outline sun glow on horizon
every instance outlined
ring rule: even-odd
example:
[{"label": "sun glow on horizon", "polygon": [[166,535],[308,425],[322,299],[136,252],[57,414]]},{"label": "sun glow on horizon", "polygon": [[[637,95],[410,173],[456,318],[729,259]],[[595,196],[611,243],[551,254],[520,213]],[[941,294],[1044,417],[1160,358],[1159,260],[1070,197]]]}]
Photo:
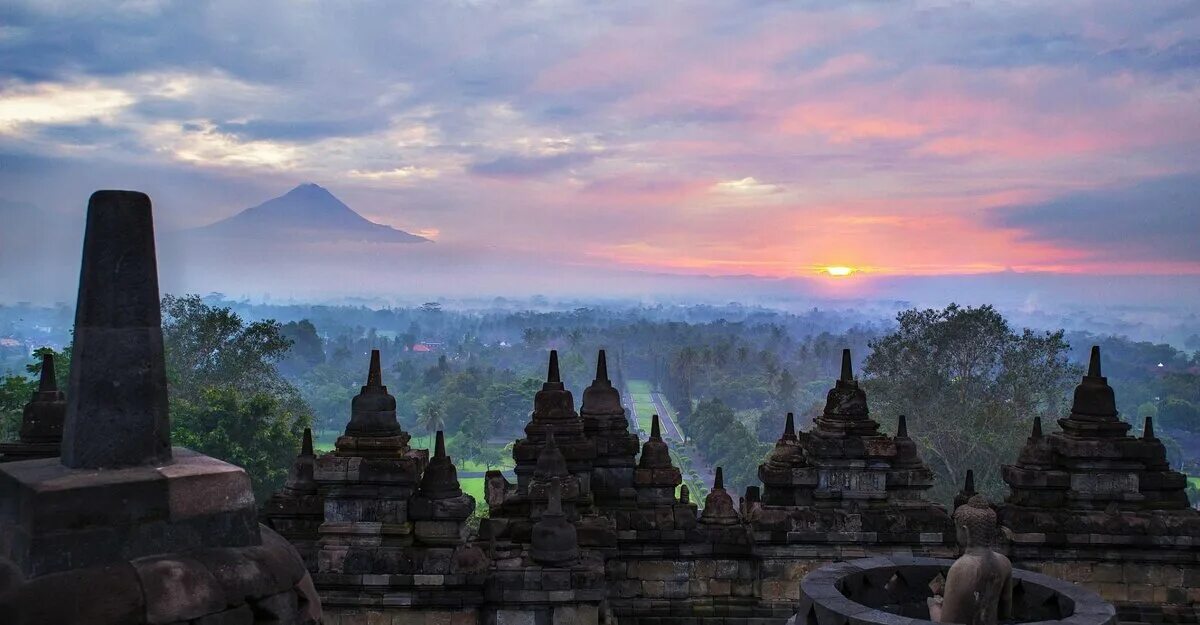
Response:
[{"label": "sun glow on horizon", "polygon": [[830,276],[837,277],[842,277],[849,276],[856,272],[855,268],[847,266],[826,266],[820,270]]}]

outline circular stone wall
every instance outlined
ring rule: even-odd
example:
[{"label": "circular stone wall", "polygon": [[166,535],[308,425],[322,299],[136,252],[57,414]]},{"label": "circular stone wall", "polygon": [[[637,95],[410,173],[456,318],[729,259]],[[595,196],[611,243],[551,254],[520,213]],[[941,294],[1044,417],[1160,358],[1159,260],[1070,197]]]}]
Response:
[{"label": "circular stone wall", "polygon": [[[790,622],[799,625],[922,625],[930,622],[926,600],[933,595],[929,585],[939,574],[944,576],[954,560],[902,557],[874,557],[827,565],[810,573],[802,580],[800,609]],[[1077,625],[1116,625],[1115,608],[1093,592],[1067,582],[1029,571],[1013,569],[1013,623],[1027,623]]]}]

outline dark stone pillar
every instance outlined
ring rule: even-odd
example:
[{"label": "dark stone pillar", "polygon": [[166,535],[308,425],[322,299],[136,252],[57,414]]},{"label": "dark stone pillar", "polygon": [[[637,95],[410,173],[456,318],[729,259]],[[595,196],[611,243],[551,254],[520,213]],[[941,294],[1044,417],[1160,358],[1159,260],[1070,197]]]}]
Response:
[{"label": "dark stone pillar", "polygon": [[68,467],[83,469],[116,468],[167,463],[171,458],[167,392],[151,202],[146,194],[129,191],[99,191],[90,196],[75,324],[75,336],[62,449],[62,463]]}]

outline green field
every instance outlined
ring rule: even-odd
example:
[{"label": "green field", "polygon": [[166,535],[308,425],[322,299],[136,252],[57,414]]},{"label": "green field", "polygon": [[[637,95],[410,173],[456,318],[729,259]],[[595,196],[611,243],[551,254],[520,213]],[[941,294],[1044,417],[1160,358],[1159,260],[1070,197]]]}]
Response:
[{"label": "green field", "polygon": [[1191,477],[1191,476],[1187,478],[1189,486],[1200,490],[1200,477]]},{"label": "green field", "polygon": [[313,432],[314,442],[314,452],[321,453],[333,451],[335,442],[337,438],[342,432],[334,430],[321,430]]},{"label": "green field", "polygon": [[480,502],[484,501],[484,478],[479,477],[477,478],[464,478],[459,480],[461,488],[463,492],[470,495],[475,498],[476,502]]},{"label": "green field", "polygon": [[481,472],[485,472],[489,470],[511,471],[515,466],[515,462],[511,456],[504,456],[499,465],[489,467],[475,460],[463,460],[455,459],[454,461],[460,473]]},{"label": "green field", "polygon": [[657,411],[651,397],[652,386],[648,380],[628,380],[627,387],[630,395],[630,399],[634,406],[637,416],[639,428],[643,430],[648,434],[651,428],[652,417]]}]

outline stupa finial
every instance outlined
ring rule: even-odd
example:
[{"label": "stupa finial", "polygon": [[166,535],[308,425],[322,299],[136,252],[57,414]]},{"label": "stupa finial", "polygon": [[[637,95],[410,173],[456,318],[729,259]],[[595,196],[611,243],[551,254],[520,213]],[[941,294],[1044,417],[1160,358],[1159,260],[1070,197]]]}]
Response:
[{"label": "stupa finial", "polygon": [[551,350],[549,358],[548,369],[546,383],[549,384],[556,384],[561,383],[561,379],[559,365],[558,354],[557,350]]},{"label": "stupa finial", "polygon": [[372,349],[371,354],[369,369],[366,386],[371,387],[378,387],[383,386],[382,380],[380,350]]},{"label": "stupa finial", "polygon": [[58,390],[54,359],[53,353],[48,352],[43,354],[39,380],[39,386],[38,391],[41,393],[52,393]]},{"label": "stupa finial", "polygon": [[1097,378],[1102,377],[1100,351],[1099,345],[1093,345],[1091,348],[1087,377],[1093,377]]},{"label": "stupa finial", "polygon": [[311,456],[315,455],[311,428],[307,427],[303,430],[301,455],[307,456]]}]

